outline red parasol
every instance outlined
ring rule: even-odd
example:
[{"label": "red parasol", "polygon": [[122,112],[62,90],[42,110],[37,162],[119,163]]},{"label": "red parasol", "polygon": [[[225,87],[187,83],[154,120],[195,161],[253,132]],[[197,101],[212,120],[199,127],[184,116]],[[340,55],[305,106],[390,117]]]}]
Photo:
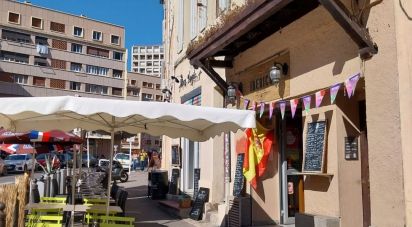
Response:
[{"label": "red parasol", "polygon": [[67,133],[59,130],[54,130],[43,132],[33,130],[28,132],[23,133],[19,132],[13,132],[4,130],[0,130],[0,142],[8,144],[29,144],[34,142],[39,143],[43,143],[66,144],[79,144],[83,143],[83,139],[71,133]]},{"label": "red parasol", "polygon": [[32,145],[28,144],[1,144],[0,146],[0,150],[10,154],[28,154],[39,153],[37,154],[44,153],[48,153],[55,149],[50,149],[51,147],[45,144],[41,145],[36,145],[36,149],[34,149]]}]

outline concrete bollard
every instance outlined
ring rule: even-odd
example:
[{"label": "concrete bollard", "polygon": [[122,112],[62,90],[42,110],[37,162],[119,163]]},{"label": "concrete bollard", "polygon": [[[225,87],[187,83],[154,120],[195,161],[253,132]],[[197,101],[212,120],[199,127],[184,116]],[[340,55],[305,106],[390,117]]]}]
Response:
[{"label": "concrete bollard", "polygon": [[6,227],[6,215],[4,211],[5,209],[5,204],[0,202],[0,227]]}]

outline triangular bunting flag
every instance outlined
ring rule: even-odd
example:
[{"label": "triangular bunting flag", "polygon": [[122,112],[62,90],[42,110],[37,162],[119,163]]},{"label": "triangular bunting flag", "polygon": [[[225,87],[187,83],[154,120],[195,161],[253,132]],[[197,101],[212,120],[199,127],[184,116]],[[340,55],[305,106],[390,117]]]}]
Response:
[{"label": "triangular bunting flag", "polygon": [[307,96],[306,96],[302,98],[303,100],[305,111],[307,113],[308,113],[310,108],[311,102],[311,96],[309,95]]},{"label": "triangular bunting flag", "polygon": [[265,106],[265,102],[261,102],[260,105],[260,117],[261,119],[264,112]]},{"label": "triangular bunting flag", "polygon": [[291,111],[292,115],[292,119],[294,118],[297,106],[299,102],[299,99],[292,99],[291,101],[290,99]]},{"label": "triangular bunting flag", "polygon": [[280,102],[280,108],[282,120],[284,119],[285,111],[286,103],[287,102],[284,101]]},{"label": "triangular bunting flag", "polygon": [[351,98],[354,94],[357,83],[360,77],[360,75],[359,73],[349,78],[345,81],[346,93],[347,91],[348,98]]},{"label": "triangular bunting flag", "polygon": [[269,105],[269,119],[273,118],[272,117],[275,104],[275,102],[271,102]]},{"label": "triangular bunting flag", "polygon": [[246,99],[244,99],[244,109],[247,110],[249,105],[250,100]]},{"label": "triangular bunting flag", "polygon": [[338,92],[340,88],[341,84],[337,84],[335,85],[330,88],[330,92],[331,104],[333,104],[336,98]]},{"label": "triangular bunting flag", "polygon": [[316,108],[318,108],[321,104],[324,96],[326,92],[325,90],[321,90],[315,93],[316,101]]}]

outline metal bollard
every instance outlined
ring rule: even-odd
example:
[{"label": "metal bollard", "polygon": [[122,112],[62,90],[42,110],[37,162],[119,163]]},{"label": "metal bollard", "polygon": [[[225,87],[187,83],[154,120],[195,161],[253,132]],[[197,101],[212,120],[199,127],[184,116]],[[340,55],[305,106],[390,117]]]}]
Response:
[{"label": "metal bollard", "polygon": [[48,174],[46,174],[45,181],[45,197],[50,197],[50,190],[51,182],[50,175]]},{"label": "metal bollard", "polygon": [[56,177],[56,175],[55,174],[51,174],[50,177],[50,188],[49,186],[50,190],[49,195],[50,197],[54,197],[56,196],[55,191],[56,190],[54,185],[53,182],[53,181]]},{"label": "metal bollard", "polygon": [[59,189],[59,194],[66,194],[66,181],[65,183],[66,179],[67,169],[62,169],[61,171],[61,175]]},{"label": "metal bollard", "polygon": [[58,194],[60,194],[61,180],[62,174],[62,170],[58,169],[56,172],[57,178],[57,184],[58,188],[57,190]]},{"label": "metal bollard", "polygon": [[4,211],[5,209],[5,204],[0,202],[0,227],[6,227],[6,215]]}]

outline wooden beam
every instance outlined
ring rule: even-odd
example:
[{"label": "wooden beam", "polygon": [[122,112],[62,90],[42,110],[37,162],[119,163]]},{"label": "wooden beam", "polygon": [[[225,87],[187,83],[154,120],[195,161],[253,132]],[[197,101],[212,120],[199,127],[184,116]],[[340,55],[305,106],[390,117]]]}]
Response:
[{"label": "wooden beam", "polygon": [[224,68],[232,68],[233,66],[233,62],[228,60],[223,60],[225,61],[219,60],[209,60],[209,64],[211,67]]},{"label": "wooden beam", "polygon": [[367,30],[351,19],[347,13],[347,9],[345,9],[343,4],[334,0],[318,0],[332,16],[335,20],[346,32],[358,46],[361,51],[360,52],[362,58],[368,58],[377,53],[378,49],[371,39]]},{"label": "wooden beam", "polygon": [[222,91],[226,94],[227,92],[228,85],[225,80],[223,80],[221,76],[211,67],[209,60],[205,60],[201,62],[199,62],[200,69],[201,67],[205,73],[215,82]]}]

